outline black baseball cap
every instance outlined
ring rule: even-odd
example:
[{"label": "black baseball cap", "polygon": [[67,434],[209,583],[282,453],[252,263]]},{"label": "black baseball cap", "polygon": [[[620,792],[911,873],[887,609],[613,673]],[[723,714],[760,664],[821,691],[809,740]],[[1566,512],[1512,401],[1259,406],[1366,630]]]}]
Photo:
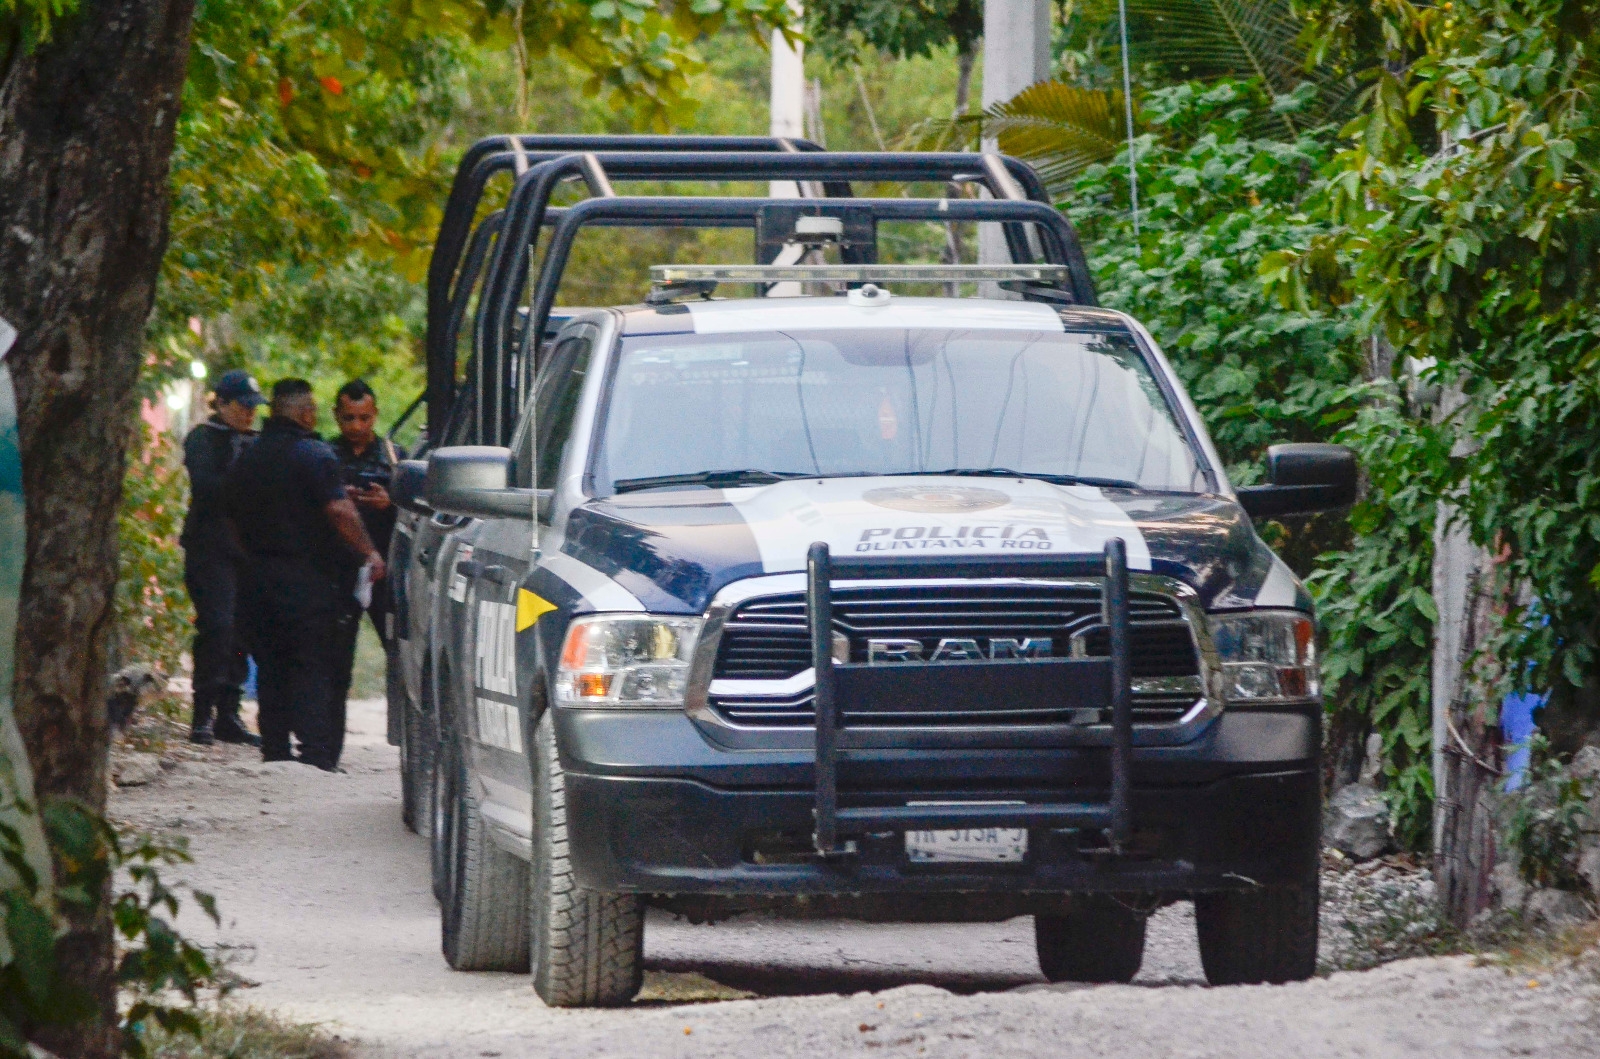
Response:
[{"label": "black baseball cap", "polygon": [[234,369],[223,374],[218,380],[213,391],[218,402],[233,401],[253,407],[264,405],[267,401],[253,377],[246,370]]}]

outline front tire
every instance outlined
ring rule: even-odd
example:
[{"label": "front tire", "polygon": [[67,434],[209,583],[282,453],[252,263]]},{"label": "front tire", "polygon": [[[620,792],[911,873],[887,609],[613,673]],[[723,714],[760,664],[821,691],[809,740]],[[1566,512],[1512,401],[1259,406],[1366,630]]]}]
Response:
[{"label": "front tire", "polygon": [[1307,980],[1315,973],[1319,930],[1319,885],[1314,877],[1307,885],[1266,885],[1251,890],[1196,895],[1194,901],[1201,959],[1208,982],[1214,985],[1278,983]]},{"label": "front tire", "polygon": [[535,730],[533,764],[534,826],[530,903],[531,942],[530,949],[534,988],[542,1000],[551,1007],[601,1007],[628,1003],[642,986],[643,904],[637,895],[600,892],[581,888],[574,879],[570,860],[565,784],[557,750],[551,713],[546,709]]},{"label": "front tire", "polygon": [[1073,895],[1065,915],[1036,915],[1034,919],[1037,954],[1042,972],[1050,982],[1130,983],[1140,970],[1145,943],[1147,916],[1108,895]]},{"label": "front tire", "polygon": [[450,805],[443,851],[447,857],[441,899],[441,938],[443,954],[451,968],[460,971],[526,971],[528,967],[528,865],[494,844],[472,791],[458,741],[452,737],[441,748],[440,759],[448,766],[438,774],[445,782]]}]

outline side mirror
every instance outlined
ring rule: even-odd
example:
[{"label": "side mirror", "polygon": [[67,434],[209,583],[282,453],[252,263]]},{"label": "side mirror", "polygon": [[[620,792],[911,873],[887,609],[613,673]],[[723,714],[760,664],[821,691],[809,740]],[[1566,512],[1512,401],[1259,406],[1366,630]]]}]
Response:
[{"label": "side mirror", "polygon": [[1294,443],[1271,446],[1268,451],[1269,485],[1239,488],[1238,501],[1252,518],[1305,515],[1347,506],[1355,501],[1357,489],[1357,468],[1354,453],[1345,446],[1313,443]]},{"label": "side mirror", "polygon": [[425,501],[434,510],[483,518],[503,518],[534,519],[537,499],[535,490],[507,488],[510,449],[484,446],[458,446],[435,449],[427,459],[425,477]]},{"label": "side mirror", "polygon": [[424,498],[428,462],[424,460],[404,460],[397,465],[392,476],[389,490],[392,501],[399,507],[415,511],[426,509]]}]

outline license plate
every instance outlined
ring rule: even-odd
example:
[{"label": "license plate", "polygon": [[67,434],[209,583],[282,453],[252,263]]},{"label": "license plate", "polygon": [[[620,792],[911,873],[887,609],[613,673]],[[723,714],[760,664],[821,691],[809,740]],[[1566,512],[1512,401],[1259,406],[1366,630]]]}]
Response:
[{"label": "license plate", "polygon": [[[904,835],[908,859],[915,863],[1017,863],[1023,861],[1027,853],[1028,833],[1025,829],[988,827],[953,830],[909,831]],[[911,803],[916,806],[940,803]],[[988,804],[1022,804],[1018,803],[983,803]]]}]

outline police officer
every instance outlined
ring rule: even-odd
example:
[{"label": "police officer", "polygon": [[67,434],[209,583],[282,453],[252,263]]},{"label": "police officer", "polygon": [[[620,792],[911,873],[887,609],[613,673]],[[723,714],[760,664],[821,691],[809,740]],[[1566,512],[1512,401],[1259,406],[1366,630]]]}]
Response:
[{"label": "police officer", "polygon": [[344,737],[343,703],[335,694],[340,621],[350,615],[350,601],[359,567],[365,562],[375,580],[383,578],[385,566],[344,486],[337,456],[315,433],[317,411],[309,382],[288,378],[274,385],[270,415],[258,440],[236,463],[227,482],[227,506],[247,556],[245,597],[253,624],[264,761],[291,760],[290,734],[299,741],[299,760],[327,771],[337,771]]},{"label": "police officer", "polygon": [[190,741],[207,746],[216,741],[260,746],[260,739],[245,728],[239,716],[242,687],[248,675],[248,662],[236,621],[241,553],[229,530],[223,508],[223,491],[227,472],[256,435],[254,425],[258,406],[266,403],[255,380],[244,370],[229,370],[219,378],[213,392],[213,416],[190,431],[184,442],[185,465],[191,480],[191,503],[179,541],[185,552],[185,584],[196,611],[193,647],[193,714]]},{"label": "police officer", "polygon": [[[341,434],[332,444],[341,464],[345,485],[377,550],[387,557],[397,515],[386,488],[396,464],[407,457],[404,450],[386,438],[379,438],[375,430],[378,414],[376,395],[364,380],[357,379],[344,384],[335,397],[334,418]],[[389,580],[374,583],[366,612],[383,646],[387,660],[393,647],[391,614],[393,609]],[[359,623],[359,610],[353,612],[353,620],[342,624],[337,691],[341,701],[347,697],[351,681]]]}]

